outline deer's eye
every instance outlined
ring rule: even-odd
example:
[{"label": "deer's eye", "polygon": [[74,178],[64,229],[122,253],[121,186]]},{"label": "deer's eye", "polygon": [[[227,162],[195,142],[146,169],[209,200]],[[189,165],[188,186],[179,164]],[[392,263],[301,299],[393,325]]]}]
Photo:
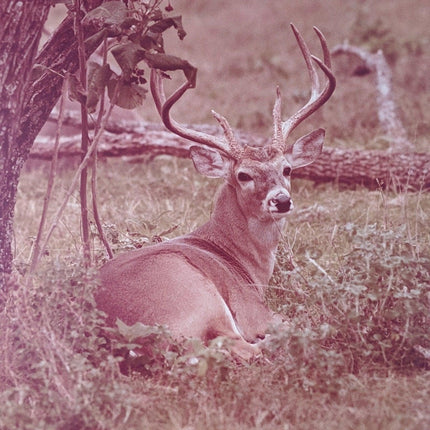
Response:
[{"label": "deer's eye", "polygon": [[247,182],[252,181],[252,177],[246,173],[243,172],[239,172],[238,175],[238,180],[241,182]]},{"label": "deer's eye", "polygon": [[283,175],[286,177],[290,176],[292,168],[291,170],[291,168],[287,166],[287,168],[286,166],[283,170]]}]

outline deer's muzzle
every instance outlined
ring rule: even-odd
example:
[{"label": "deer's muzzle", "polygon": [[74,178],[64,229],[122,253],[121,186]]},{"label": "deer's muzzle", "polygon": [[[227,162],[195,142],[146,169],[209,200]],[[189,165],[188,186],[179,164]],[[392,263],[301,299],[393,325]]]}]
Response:
[{"label": "deer's muzzle", "polygon": [[278,193],[277,195],[269,199],[268,204],[270,212],[282,213],[286,213],[290,211],[292,208],[292,202],[291,198],[288,194],[282,193]]}]

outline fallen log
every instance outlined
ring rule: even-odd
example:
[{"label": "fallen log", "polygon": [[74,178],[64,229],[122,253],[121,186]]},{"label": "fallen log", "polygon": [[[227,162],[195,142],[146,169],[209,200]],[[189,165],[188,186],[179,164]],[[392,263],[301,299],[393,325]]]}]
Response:
[{"label": "fallen log", "polygon": [[[371,150],[359,150],[339,149],[326,146],[318,160],[311,165],[300,169],[294,172],[294,177],[312,180],[316,183],[329,182],[335,182],[340,185],[349,186],[361,185],[371,189],[381,188],[408,191],[430,190],[430,154],[413,152],[395,152]],[[189,157],[189,148],[193,143],[179,137],[164,129],[162,125],[148,123],[144,124],[130,121],[116,121],[108,124],[97,150],[99,157],[138,156],[143,156],[146,160],[150,160],[159,155],[169,155],[185,158]],[[30,158],[48,160],[52,157],[53,149],[53,137],[42,133],[36,140],[30,154]],[[59,157],[65,157],[76,156],[80,155],[80,134],[64,137],[60,142]],[[257,145],[264,140],[240,131],[237,135],[238,140]],[[217,126],[203,125],[193,127],[208,134],[221,134]],[[65,123],[78,125],[73,117],[65,118]]]},{"label": "fallen log", "polygon": [[359,47],[353,46],[345,42],[344,44],[335,46],[331,52],[333,57],[344,54],[356,57],[363,62],[362,69],[372,72],[376,75],[376,100],[378,108],[378,118],[383,130],[385,131],[385,136],[391,141],[390,151],[412,151],[414,146],[407,136],[407,132],[398,114],[398,108],[394,99],[394,92],[392,86],[392,73],[387,61],[382,50],[380,50],[375,53],[371,53]]}]

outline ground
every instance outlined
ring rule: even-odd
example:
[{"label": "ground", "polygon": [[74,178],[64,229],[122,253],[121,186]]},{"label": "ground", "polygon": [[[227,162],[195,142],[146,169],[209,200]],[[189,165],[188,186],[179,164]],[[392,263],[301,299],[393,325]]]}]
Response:
[{"label": "ground", "polygon": [[[81,270],[78,196],[74,195],[52,238],[33,284],[17,286],[4,314],[10,323],[0,339],[5,346],[0,382],[4,383],[0,428],[230,429],[422,429],[430,427],[428,355],[430,238],[429,233],[430,197],[424,193],[398,193],[341,188],[336,184],[316,184],[292,178],[296,210],[289,217],[267,301],[292,322],[288,333],[275,333],[262,359],[251,363],[234,364],[214,345],[208,350],[196,344],[183,355],[164,351],[164,362],[140,362],[142,372],[127,377],[118,373],[116,362],[108,350],[100,352],[98,330],[101,323],[94,310],[90,292],[96,282]],[[173,110],[175,118],[187,123],[212,123],[211,108],[226,116],[233,127],[270,137],[272,125],[271,113],[278,84],[283,92],[285,117],[306,102],[309,84],[302,59],[288,24],[292,21],[304,35],[314,53],[320,53],[313,25],[324,31],[330,47],[346,41],[371,50],[384,49],[393,72],[393,85],[400,116],[417,151],[427,151],[430,132],[428,67],[430,30],[427,24],[430,8],[426,3],[407,0],[356,1],[278,0],[269,2],[194,1],[172,1],[176,13],[181,14],[188,35],[181,43],[174,34],[165,41],[169,51],[187,59],[198,68],[197,89],[190,91]],[[157,238],[173,237],[192,230],[209,218],[218,181],[200,178],[189,161],[162,157],[149,164],[115,159],[101,160],[98,170],[100,213],[115,252],[136,247]],[[355,65],[340,59],[333,62],[339,83],[334,95],[324,108],[301,126],[298,135],[323,126],[327,131],[326,145],[335,147],[388,149],[389,145],[378,126],[373,75],[354,76]],[[47,164],[29,165],[22,176],[16,210],[15,239],[15,264],[24,275],[37,228],[46,185]],[[62,161],[50,215],[55,212],[73,175],[73,167]],[[144,121],[159,121],[149,99],[134,115]],[[95,235],[92,241],[98,265],[107,257]],[[147,336],[162,336],[156,331]]]}]

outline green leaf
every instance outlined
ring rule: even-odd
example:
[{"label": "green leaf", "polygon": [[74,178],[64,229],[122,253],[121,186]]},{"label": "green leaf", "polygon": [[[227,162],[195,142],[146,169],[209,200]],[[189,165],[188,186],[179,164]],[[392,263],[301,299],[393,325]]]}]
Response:
[{"label": "green leaf", "polygon": [[72,101],[77,101],[82,104],[85,104],[87,95],[80,81],[76,76],[77,75],[70,75],[69,82],[69,86],[68,90],[69,98]]},{"label": "green leaf", "polygon": [[136,339],[143,337],[147,337],[154,334],[162,334],[164,330],[160,327],[156,326],[149,326],[142,323],[138,322],[131,326],[129,326],[119,319],[117,319],[116,324],[120,333],[121,334],[131,342]]},{"label": "green leaf", "polygon": [[130,29],[133,25],[137,25],[143,22],[133,17],[127,17],[121,24],[121,28],[126,29]]},{"label": "green leaf", "polygon": [[155,53],[157,54],[145,53],[145,59],[148,65],[152,68],[158,69],[163,71],[167,71],[182,70],[190,83],[191,83],[194,88],[196,80],[197,69],[193,66],[187,61],[175,56],[165,54]]},{"label": "green leaf", "polygon": [[90,60],[88,64],[88,89],[87,104],[88,112],[91,113],[95,112],[98,102],[105,89],[109,82],[110,78],[113,73],[108,64],[103,66]]},{"label": "green leaf", "polygon": [[139,37],[139,43],[141,47],[147,51],[154,50],[158,52],[163,52],[163,38],[161,34],[157,33],[147,32],[143,37]]},{"label": "green leaf", "polygon": [[149,30],[155,33],[161,33],[173,26],[173,27],[177,29],[177,33],[179,38],[183,40],[186,35],[186,33],[183,27],[182,20],[182,16],[171,17],[162,19],[156,22],[156,23],[149,27]]},{"label": "green leaf", "polygon": [[92,10],[86,14],[81,23],[85,26],[94,26],[97,28],[101,28],[114,25],[118,26],[122,26],[124,22],[128,16],[128,10],[125,4],[121,1],[112,1],[101,4],[102,5]]},{"label": "green leaf", "polygon": [[92,52],[102,43],[105,38],[109,36],[109,31],[108,33],[107,29],[102,29],[91,36],[85,40],[85,47],[87,52]]},{"label": "green leaf", "polygon": [[127,81],[130,77],[138,62],[142,60],[145,56],[145,50],[141,48],[138,44],[131,42],[119,45],[113,48],[111,52],[118,64],[121,68],[123,72],[125,78]]},{"label": "green leaf", "polygon": [[126,82],[122,79],[111,79],[108,84],[108,95],[111,101],[116,105],[125,109],[134,109],[142,104],[146,96],[147,90],[141,86],[130,82]]}]

